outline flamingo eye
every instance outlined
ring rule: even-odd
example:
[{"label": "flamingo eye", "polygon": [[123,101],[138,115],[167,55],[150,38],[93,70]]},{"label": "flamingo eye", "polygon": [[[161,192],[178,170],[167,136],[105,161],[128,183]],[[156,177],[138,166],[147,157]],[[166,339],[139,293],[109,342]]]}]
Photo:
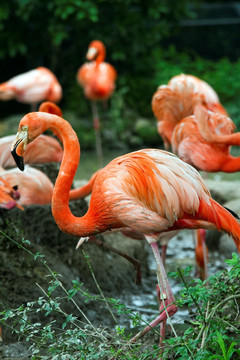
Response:
[{"label": "flamingo eye", "polygon": [[12,190],[16,190],[14,191],[18,190],[18,185],[16,185],[12,187],[14,189]]}]

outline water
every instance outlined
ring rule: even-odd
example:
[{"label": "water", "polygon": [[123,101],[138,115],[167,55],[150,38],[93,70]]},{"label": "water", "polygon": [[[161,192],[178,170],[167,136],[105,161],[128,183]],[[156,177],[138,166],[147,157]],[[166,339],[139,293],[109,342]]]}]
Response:
[{"label": "water", "polygon": [[[143,289],[139,287],[139,294],[127,294],[121,297],[120,296],[120,301],[128,307],[135,310],[133,311],[139,314],[142,319],[147,323],[154,319],[159,313],[156,292],[156,264],[152,254],[150,246],[146,245],[149,250],[148,264],[150,271],[150,276],[146,279],[143,278]],[[183,230],[176,236],[170,240],[167,251],[166,268],[167,273],[170,272],[176,272],[178,266],[181,270],[192,265],[192,270],[190,274],[191,277],[195,277],[195,247],[191,230]],[[224,262],[224,256],[216,252],[209,252],[208,276],[210,276],[228,266]],[[184,324],[184,321],[190,319],[187,307],[181,307],[175,315],[171,319],[174,325]],[[176,279],[169,277],[169,282],[172,290],[175,297],[177,297],[182,287],[182,282],[180,278]],[[123,326],[132,327],[131,321],[125,318]],[[186,278],[187,281],[190,278]]]}]

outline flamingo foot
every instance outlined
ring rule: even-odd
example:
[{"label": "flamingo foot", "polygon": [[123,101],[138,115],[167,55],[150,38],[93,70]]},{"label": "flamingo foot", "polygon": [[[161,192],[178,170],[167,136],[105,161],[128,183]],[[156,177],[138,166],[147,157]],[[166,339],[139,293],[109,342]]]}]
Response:
[{"label": "flamingo foot", "polygon": [[134,343],[149,331],[151,330],[158,325],[161,324],[160,331],[160,338],[159,345],[162,346],[162,341],[165,337],[166,323],[167,318],[172,316],[177,312],[178,308],[172,301],[173,300],[164,299],[164,303],[161,299],[161,304],[159,309],[161,313],[147,326],[141,331],[137,334],[131,339],[131,343]]}]

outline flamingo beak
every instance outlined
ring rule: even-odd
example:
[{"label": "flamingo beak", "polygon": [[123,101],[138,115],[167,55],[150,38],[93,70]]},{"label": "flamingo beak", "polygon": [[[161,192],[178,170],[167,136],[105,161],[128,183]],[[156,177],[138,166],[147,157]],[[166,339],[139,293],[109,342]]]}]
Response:
[{"label": "flamingo beak", "polygon": [[86,55],[87,60],[88,60],[90,61],[95,59],[97,55],[98,52],[96,48],[94,47],[90,47],[88,50],[87,54]]},{"label": "flamingo beak", "polygon": [[24,171],[24,163],[23,159],[24,153],[28,143],[28,129],[29,128],[25,127],[21,129],[20,129],[17,134],[15,139],[13,142],[11,150],[11,153],[18,168],[22,171]]}]

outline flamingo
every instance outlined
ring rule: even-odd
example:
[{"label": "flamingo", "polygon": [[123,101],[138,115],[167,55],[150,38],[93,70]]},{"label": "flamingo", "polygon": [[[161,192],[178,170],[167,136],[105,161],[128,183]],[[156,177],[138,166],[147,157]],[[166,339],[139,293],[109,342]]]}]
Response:
[{"label": "flamingo", "polygon": [[[176,313],[177,307],[158,249],[158,237],[163,232],[184,229],[215,229],[226,232],[232,236],[238,250],[240,250],[240,225],[232,213],[213,200],[209,191],[197,170],[174,155],[164,150],[150,149],[139,150],[116,158],[100,170],[94,182],[88,212],[82,217],[73,216],[69,207],[69,194],[74,176],[80,160],[80,147],[77,135],[68,122],[62,118],[56,115],[40,112],[27,114],[21,119],[15,141],[12,146],[12,154],[19,169],[24,170],[23,158],[27,145],[49,128],[61,134],[63,141],[64,153],[59,172],[55,185],[52,198],[52,213],[57,225],[63,232],[82,237],[84,241],[90,236],[109,231],[117,231],[123,228],[130,228],[142,234],[151,247],[156,262],[158,283],[160,291],[161,303],[160,309],[161,313],[142,333],[161,323],[161,340],[165,333],[165,327],[166,319]],[[141,335],[137,334],[131,341],[136,341]]]},{"label": "flamingo", "polygon": [[195,114],[184,119],[177,124],[174,129],[171,140],[172,147],[172,151],[176,154],[183,160],[198,169],[208,172],[218,172],[220,171],[229,173],[239,171],[240,169],[240,157],[235,157],[230,154],[231,145],[240,145],[240,133],[234,133],[235,125],[231,119],[225,115],[209,111],[202,107],[195,108]]},{"label": "flamingo", "polygon": [[7,81],[0,84],[0,100],[6,101],[14,99],[22,103],[26,103],[31,105],[32,111],[36,111],[37,103],[38,103],[44,100],[47,100],[55,102],[59,102],[62,97],[62,88],[56,77],[50,70],[45,67],[37,67],[37,68],[16,76]]},{"label": "flamingo", "polygon": [[20,198],[20,194],[16,185],[13,186],[13,187],[5,180],[1,177],[0,178],[0,208],[9,209],[13,209],[11,208],[17,207],[23,210],[23,209],[17,202],[17,200]]},{"label": "flamingo", "polygon": [[6,181],[12,186],[17,185],[20,195],[20,199],[18,200],[18,204],[23,205],[30,205],[35,204],[42,205],[51,203],[53,188],[54,186],[50,180],[44,173],[37,169],[26,165],[26,172],[22,173],[18,168],[14,168],[7,170],[1,169],[0,173],[0,177]]},{"label": "flamingo", "polygon": [[152,109],[154,114],[158,121],[157,124],[158,131],[164,142],[165,149],[170,149],[172,133],[176,125],[184,118],[194,114],[195,108],[199,105],[205,106],[208,109],[227,116],[226,111],[220,103],[216,92],[205,82],[192,75],[181,74],[172,78],[167,85],[159,86],[152,99]]},{"label": "flamingo", "polygon": [[100,132],[100,123],[96,101],[101,100],[106,100],[110,98],[114,91],[115,87],[115,82],[117,77],[117,73],[115,69],[110,63],[104,62],[106,54],[106,49],[103,43],[98,40],[94,40],[89,45],[86,57],[89,62],[85,63],[78,69],[77,76],[77,80],[79,84],[83,87],[85,97],[91,101],[94,129],[95,133],[96,147],[98,159],[99,167],[103,166],[102,165],[103,159],[102,146]]}]

